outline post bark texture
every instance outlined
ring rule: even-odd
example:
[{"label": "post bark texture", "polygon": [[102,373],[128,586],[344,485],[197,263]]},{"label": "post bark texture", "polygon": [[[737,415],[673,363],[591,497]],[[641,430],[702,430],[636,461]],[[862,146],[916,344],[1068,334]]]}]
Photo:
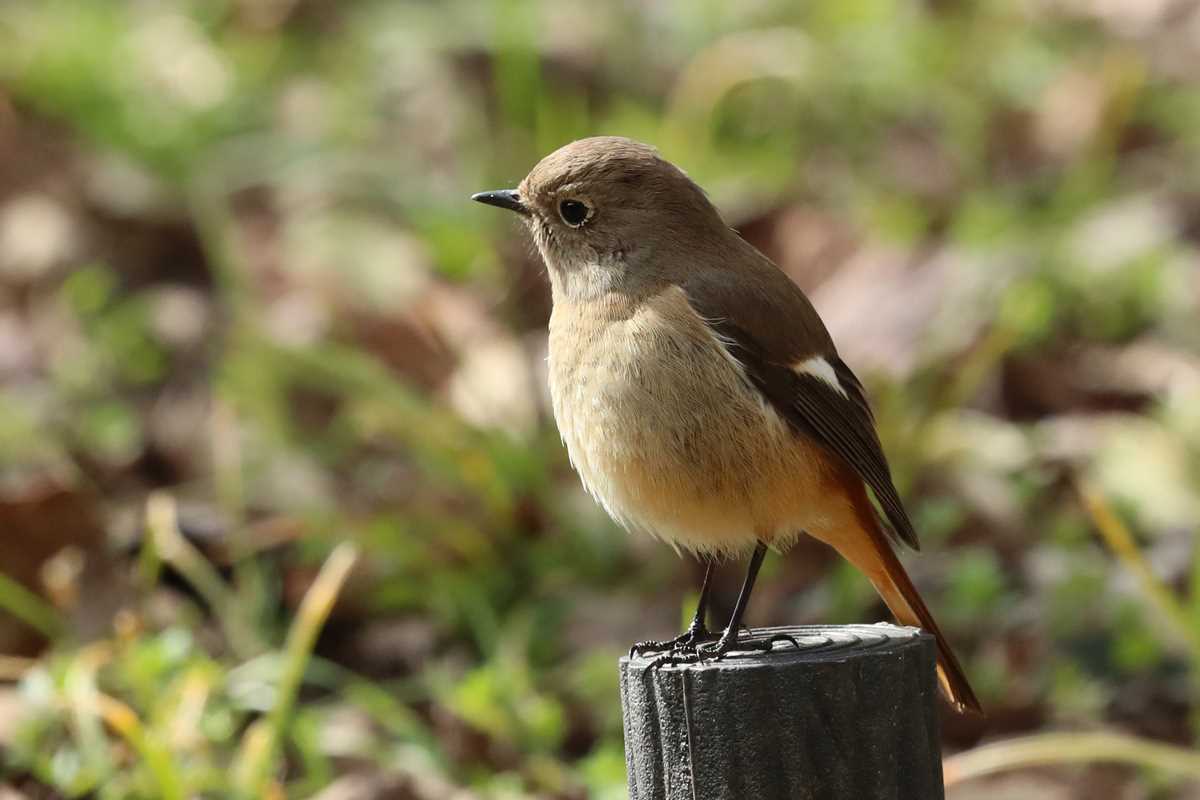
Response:
[{"label": "post bark texture", "polygon": [[653,655],[620,659],[620,681],[630,799],[640,800],[943,800],[943,791],[937,709],[934,638],[916,629],[881,624],[872,625],[787,627],[755,630],[752,638],[762,641],[784,633],[795,638],[801,647],[778,641],[770,652],[746,652],[715,662],[649,668]]}]

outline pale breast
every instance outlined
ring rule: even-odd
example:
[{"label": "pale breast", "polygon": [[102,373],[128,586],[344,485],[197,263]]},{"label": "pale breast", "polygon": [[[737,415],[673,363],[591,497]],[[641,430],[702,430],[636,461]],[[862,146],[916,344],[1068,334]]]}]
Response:
[{"label": "pale breast", "polygon": [[681,291],[674,288],[634,307],[617,297],[584,305],[555,305],[550,332],[550,381],[555,417],[572,462],[588,490],[627,528],[644,530],[690,550],[733,553],[749,549],[759,537],[783,545],[803,529],[822,521],[813,518],[823,478],[811,444],[797,436],[746,380],[742,370],[691,309]]}]

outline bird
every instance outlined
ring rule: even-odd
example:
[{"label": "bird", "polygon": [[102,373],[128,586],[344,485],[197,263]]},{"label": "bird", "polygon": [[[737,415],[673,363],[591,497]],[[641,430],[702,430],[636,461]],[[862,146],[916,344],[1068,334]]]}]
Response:
[{"label": "bird", "polygon": [[[866,576],[900,623],[925,629],[936,638],[938,682],[957,711],[981,711],[962,667],[897,555],[898,545],[918,549],[917,535],[894,484],[864,387],[840,356],[828,330],[807,296],[782,270],[727,225],[702,188],[652,146],[623,137],[601,136],[573,141],[541,159],[516,188],[474,193],[475,201],[516,212],[525,223],[547,268],[552,298],[548,345],[548,376],[553,415],[572,464],[586,489],[623,528],[651,535],[708,562],[695,615],[687,630],[673,640],[635,644],[636,651],[667,653],[666,662],[718,659],[747,648],[741,620],[767,550],[783,552],[805,533],[828,544]],[[718,638],[706,626],[711,577],[717,560],[748,555],[750,563],[728,624]]]}]

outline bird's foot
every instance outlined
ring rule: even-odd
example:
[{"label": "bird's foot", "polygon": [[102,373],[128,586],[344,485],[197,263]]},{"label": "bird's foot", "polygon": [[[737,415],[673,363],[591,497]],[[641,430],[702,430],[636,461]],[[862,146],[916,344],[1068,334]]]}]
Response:
[{"label": "bird's foot", "polygon": [[694,653],[701,644],[715,638],[715,634],[709,631],[703,623],[694,623],[684,633],[672,639],[663,641],[645,641],[636,643],[629,649],[629,658],[648,653]]},{"label": "bird's foot", "polygon": [[727,630],[717,642],[701,643],[691,647],[674,649],[659,656],[648,665],[649,670],[665,666],[720,661],[736,653],[770,652],[778,642],[789,643],[798,649],[802,648],[799,642],[788,634],[778,634],[762,640],[745,639],[739,636],[740,631],[736,630],[732,632]]}]

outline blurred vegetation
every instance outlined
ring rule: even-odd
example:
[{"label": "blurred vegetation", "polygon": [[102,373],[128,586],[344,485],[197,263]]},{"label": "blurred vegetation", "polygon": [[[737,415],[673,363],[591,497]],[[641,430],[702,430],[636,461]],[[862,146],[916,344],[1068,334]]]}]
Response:
[{"label": "blurred vegetation", "polygon": [[[948,751],[1020,734],[1046,734],[1018,747],[967,753],[947,775],[1026,768],[953,786],[951,798],[1194,797],[1200,714],[1200,315],[1200,4],[1162,0],[711,2],[200,0],[42,0],[0,5],[0,721],[1,786],[20,797],[622,798],[625,784],[614,660],[632,640],[671,633],[692,603],[700,569],[657,544],[619,533],[581,491],[557,439],[542,386],[548,295],[537,259],[514,220],[467,202],[470,192],[514,185],[540,156],[576,137],[606,132],[651,141],[707,188],[730,222],[810,291],[847,359],[870,385],[887,450],[926,546],[912,572],[962,655],[990,718],[943,720]],[[769,562],[749,616],[755,624],[862,621],[886,617],[866,582],[813,542]],[[731,564],[719,577],[718,613],[729,607],[740,576]]]}]

